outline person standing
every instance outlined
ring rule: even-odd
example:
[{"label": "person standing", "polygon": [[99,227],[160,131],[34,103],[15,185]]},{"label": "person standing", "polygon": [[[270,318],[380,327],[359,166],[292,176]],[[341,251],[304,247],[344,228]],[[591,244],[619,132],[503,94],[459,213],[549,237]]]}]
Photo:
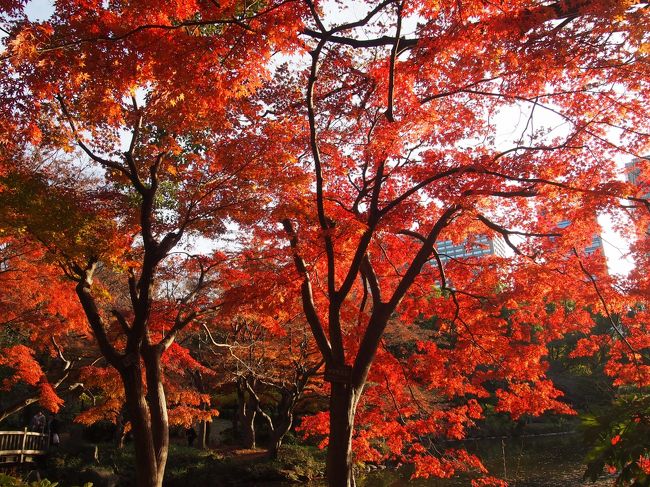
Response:
[{"label": "person standing", "polygon": [[30,431],[35,432],[44,433],[46,424],[46,420],[45,416],[42,411],[38,411],[31,419],[29,427]]},{"label": "person standing", "polygon": [[195,430],[191,425],[190,427],[186,429],[186,436],[189,448],[190,447],[192,447],[194,442],[197,437],[197,434]]},{"label": "person standing", "polygon": [[53,414],[50,419],[49,423],[50,443],[52,446],[57,447],[60,443],[60,435],[59,437],[60,429],[60,422],[57,418],[55,414]]}]

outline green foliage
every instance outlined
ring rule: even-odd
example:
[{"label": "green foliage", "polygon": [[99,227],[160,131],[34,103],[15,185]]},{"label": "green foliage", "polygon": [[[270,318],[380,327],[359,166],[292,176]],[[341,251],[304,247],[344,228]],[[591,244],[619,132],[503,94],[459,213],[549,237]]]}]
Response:
[{"label": "green foliage", "polygon": [[223,458],[218,454],[174,445],[170,450],[169,465],[165,479],[165,485],[171,487],[186,485],[189,478],[195,485],[214,485],[214,479],[219,479],[219,485],[257,485],[263,482],[280,482],[295,481],[303,482],[313,479],[322,477],[324,473],[324,452],[316,448],[292,445],[283,445],[280,450],[278,458],[274,460],[268,458],[263,451]]},{"label": "green foliage", "polygon": [[[38,480],[30,482],[23,481],[22,479],[0,473],[0,487],[56,487],[60,484],[57,482],[52,482],[46,479]],[[93,487],[93,484],[89,482],[85,482],[82,487]]]},{"label": "green foliage", "polygon": [[38,173],[30,174],[17,171],[0,177],[0,220],[2,224],[0,234],[5,232],[17,235],[29,234],[41,243],[56,256],[71,259],[112,253],[112,246],[116,244],[111,238],[116,227],[114,222],[107,215],[106,208],[100,208],[90,203],[89,195],[82,191],[54,184],[46,175]]},{"label": "green foliage", "polygon": [[[126,487],[132,485],[132,481],[135,477],[135,454],[130,445],[121,449],[112,444],[106,443],[94,445],[84,443],[80,444],[63,444],[57,449],[50,452],[47,459],[46,469],[48,476],[56,479],[64,486],[77,485],[87,483],[98,486],[109,485],[114,481],[118,481],[118,485]],[[95,460],[95,447],[97,447],[97,456],[100,464]]]},{"label": "green foliage", "polygon": [[[215,478],[220,486],[251,485],[274,481],[283,482],[304,482],[312,479],[321,478],[324,474],[325,452],[315,447],[286,444],[281,447],[277,459],[270,459],[265,450],[251,451],[225,456],[221,453],[209,450],[202,450],[172,443],[169,452],[168,467],[166,471],[164,485],[170,487],[193,485],[215,485]],[[90,445],[65,446],[48,457],[47,468],[48,476],[57,479],[62,486],[78,485],[90,479],[96,486],[109,485],[112,481],[123,487],[133,486],[135,458],[133,445],[128,445],[121,449],[110,443],[101,443],[97,445],[99,452],[99,464],[94,460],[94,456],[88,454]],[[30,484],[3,484],[0,479],[0,487],[38,487]]]},{"label": "green foliage", "polygon": [[610,407],[599,414],[590,414],[582,416],[582,423],[584,439],[591,449],[587,456],[587,470],[584,477],[595,481],[606,469],[617,476],[616,485],[629,485],[637,487],[646,487],[650,485],[650,394],[645,390],[619,396]]}]

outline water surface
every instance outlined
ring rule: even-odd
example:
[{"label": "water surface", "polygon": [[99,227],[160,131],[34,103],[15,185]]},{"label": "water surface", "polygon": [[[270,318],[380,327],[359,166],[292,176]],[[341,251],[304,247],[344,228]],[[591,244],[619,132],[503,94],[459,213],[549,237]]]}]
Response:
[{"label": "water surface", "polygon": [[[583,461],[586,451],[581,442],[580,436],[575,434],[499,439],[470,440],[461,443],[467,450],[478,455],[493,476],[507,480],[510,487],[578,487],[585,486],[604,487],[613,485],[613,478],[602,479],[595,483],[582,480],[585,469]],[[362,487],[453,487],[470,485],[470,480],[466,477],[447,479],[426,479],[408,480],[408,472],[384,471],[374,472],[358,483]]]}]

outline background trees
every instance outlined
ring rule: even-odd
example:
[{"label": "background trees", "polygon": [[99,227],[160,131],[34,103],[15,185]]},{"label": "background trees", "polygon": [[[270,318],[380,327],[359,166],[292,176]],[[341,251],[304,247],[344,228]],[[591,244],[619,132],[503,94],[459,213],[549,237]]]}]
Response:
[{"label": "background trees", "polygon": [[231,320],[228,327],[221,326],[211,331],[208,325],[204,325],[208,354],[202,353],[204,362],[210,363],[214,373],[220,375],[222,383],[233,385],[237,395],[237,420],[239,439],[244,448],[256,448],[256,417],[268,427],[270,437],[267,448],[272,457],[276,457],[285,436],[294,425],[295,409],[309,388],[318,388],[320,384],[313,384],[316,375],[323,363],[313,345],[305,325],[300,322],[288,323],[278,330],[266,328],[259,322],[241,316]]}]

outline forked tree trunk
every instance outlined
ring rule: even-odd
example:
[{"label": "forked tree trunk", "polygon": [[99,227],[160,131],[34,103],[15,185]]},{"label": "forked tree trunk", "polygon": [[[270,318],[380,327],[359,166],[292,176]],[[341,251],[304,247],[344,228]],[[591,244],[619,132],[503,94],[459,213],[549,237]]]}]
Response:
[{"label": "forked tree trunk", "polygon": [[256,438],[254,424],[257,409],[255,405],[251,403],[250,396],[246,398],[246,387],[244,378],[239,378],[237,385],[238,407],[238,418],[240,430],[240,444],[243,448],[250,449],[254,449],[256,446]]},{"label": "forked tree trunk", "polygon": [[330,432],[326,463],[326,473],[329,487],[354,487],[355,483],[352,459],[352,438],[354,426],[354,421],[358,397],[353,388],[347,384],[333,383],[331,388],[330,401]]},{"label": "forked tree trunk", "polygon": [[151,420],[142,382],[141,370],[139,366],[129,366],[122,374],[125,391],[125,398],[132,429],[135,453],[136,480],[138,487],[158,487],[162,485],[162,479],[158,479],[158,472],[154,445],[153,441]]},{"label": "forked tree trunk", "polygon": [[293,415],[290,415],[290,417],[286,417],[278,418],[275,428],[271,436],[271,441],[268,450],[269,456],[274,459],[278,458],[279,449],[281,446],[284,438],[287,433],[290,429],[292,425],[293,419]]},{"label": "forked tree trunk", "polygon": [[139,487],[162,487],[165,468],[168,454],[169,436],[167,411],[164,391],[161,379],[160,360],[160,352],[152,347],[148,352],[143,354],[143,362],[145,366],[145,376],[147,381],[146,394],[143,379],[142,368],[139,362],[122,368],[121,375],[125,390],[126,405],[133,434],[136,462],[136,482]]},{"label": "forked tree trunk", "polygon": [[150,411],[150,415],[152,426],[152,435],[156,458],[157,473],[156,477],[160,485],[162,485],[168,454],[169,444],[169,428],[168,413],[165,393],[162,381],[162,369],[161,358],[163,351],[159,345],[146,348],[143,354],[143,358],[146,368],[147,393],[146,398]]},{"label": "forked tree trunk", "polygon": [[240,416],[241,438],[241,446],[246,449],[252,449],[256,448],[256,438],[254,426],[254,422],[256,414],[254,410],[252,411],[244,411]]},{"label": "forked tree trunk", "polygon": [[277,414],[276,421],[271,421],[271,442],[268,449],[270,457],[274,459],[278,457],[279,449],[285,436],[290,430],[293,424],[294,417],[293,413],[296,406],[297,402],[302,395],[309,380],[324,364],[324,359],[310,367],[306,368],[301,365],[296,369],[296,375],[294,385],[287,385],[283,384],[278,389],[281,396],[277,409]]},{"label": "forked tree trunk", "polygon": [[[84,266],[72,262],[69,276],[73,276],[77,283],[75,290],[102,354],[109,364],[119,372],[124,386],[127,412],[132,428],[136,457],[136,479],[138,487],[161,487],[168,455],[169,431],[167,407],[162,378],[161,356],[174,341],[177,334],[200,314],[197,310],[185,313],[182,305],[178,310],[174,324],[158,343],[152,343],[149,325],[152,304],[154,300],[155,279],[159,264],[180,241],[185,230],[184,226],[167,233],[158,240],[155,235],[156,213],[156,197],[159,186],[158,173],[164,153],[159,154],[149,169],[149,179],[148,184],[141,180],[137,170],[133,152],[142,117],[134,128],[133,137],[129,150],[124,153],[125,165],[118,164],[141,197],[140,208],[141,233],[144,252],[138,277],[135,268],[129,269],[128,286],[133,316],[129,321],[128,315],[115,308],[109,312],[117,322],[126,338],[126,345],[122,352],[111,339],[107,317],[92,294],[94,274],[99,264],[98,256],[91,256]],[[195,289],[178,302],[185,305],[199,291],[204,281],[203,269]]]},{"label": "forked tree trunk", "polygon": [[275,460],[278,456],[279,449],[285,436],[291,428],[293,423],[293,411],[297,397],[297,393],[292,390],[281,390],[281,398],[278,409],[276,420],[272,425],[271,440],[268,449],[269,456]]}]

